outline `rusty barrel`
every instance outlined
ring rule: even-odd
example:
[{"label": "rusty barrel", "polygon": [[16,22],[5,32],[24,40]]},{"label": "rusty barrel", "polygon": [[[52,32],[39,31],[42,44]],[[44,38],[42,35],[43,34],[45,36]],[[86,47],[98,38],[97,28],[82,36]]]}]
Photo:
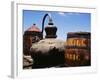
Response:
[{"label": "rusty barrel", "polygon": [[66,66],[70,66],[68,67],[73,66],[90,66],[91,64],[91,38],[90,40],[91,36],[90,32],[69,32],[67,35],[66,45],[65,56],[65,62]]}]

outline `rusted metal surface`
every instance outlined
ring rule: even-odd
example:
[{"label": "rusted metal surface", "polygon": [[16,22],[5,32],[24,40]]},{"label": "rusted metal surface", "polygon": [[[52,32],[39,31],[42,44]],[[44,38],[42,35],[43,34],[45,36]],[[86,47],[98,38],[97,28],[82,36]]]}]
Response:
[{"label": "rusted metal surface", "polygon": [[70,32],[72,33],[68,33],[67,36],[66,47],[65,56],[66,64],[69,66],[87,66],[91,65],[91,47],[90,49],[91,44],[90,37],[91,37],[89,32],[78,32],[74,33],[76,32]]},{"label": "rusted metal surface", "polygon": [[36,25],[35,24],[29,28],[24,32],[23,39],[23,51],[24,55],[30,55],[30,47],[33,45],[31,44],[37,42],[42,39],[42,33]]},{"label": "rusted metal surface", "polygon": [[64,64],[65,61],[64,56],[65,46],[65,42],[61,40],[54,39],[50,38],[51,39],[45,39],[41,40],[37,43],[34,43],[31,48],[30,50],[32,58],[34,61],[34,63],[32,67],[35,68],[43,68],[48,67],[61,66],[63,64]]}]

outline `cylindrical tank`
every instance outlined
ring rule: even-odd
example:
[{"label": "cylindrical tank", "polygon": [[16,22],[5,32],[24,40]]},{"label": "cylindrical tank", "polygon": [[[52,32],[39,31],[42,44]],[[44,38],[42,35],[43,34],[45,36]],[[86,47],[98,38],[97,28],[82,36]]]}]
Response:
[{"label": "cylindrical tank", "polygon": [[67,35],[66,45],[65,56],[65,62],[66,66],[87,66],[91,65],[91,49],[90,51],[91,47],[90,49],[91,43],[91,38],[90,40],[91,35],[90,37],[90,32],[69,32]]},{"label": "cylindrical tank", "polygon": [[30,55],[30,47],[33,45],[31,44],[37,42],[42,39],[42,33],[38,27],[37,28],[36,24],[34,24],[26,30],[23,35],[23,51],[24,55]]}]

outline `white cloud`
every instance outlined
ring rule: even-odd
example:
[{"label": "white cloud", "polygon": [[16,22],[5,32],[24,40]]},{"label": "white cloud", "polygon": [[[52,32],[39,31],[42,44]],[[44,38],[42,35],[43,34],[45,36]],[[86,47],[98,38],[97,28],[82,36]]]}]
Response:
[{"label": "white cloud", "polygon": [[57,14],[64,16],[67,14],[68,15],[80,15],[81,13],[70,12],[64,13],[65,12],[60,12]]},{"label": "white cloud", "polygon": [[75,12],[70,12],[66,14],[70,15],[81,15],[81,13]]},{"label": "white cloud", "polygon": [[57,13],[63,16],[65,16],[65,14],[66,13],[62,12]]}]

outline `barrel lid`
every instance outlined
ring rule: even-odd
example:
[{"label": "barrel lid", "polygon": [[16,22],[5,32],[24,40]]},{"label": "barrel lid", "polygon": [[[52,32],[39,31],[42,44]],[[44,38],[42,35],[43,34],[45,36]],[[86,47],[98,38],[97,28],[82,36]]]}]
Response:
[{"label": "barrel lid", "polygon": [[90,34],[91,36],[90,32],[68,32],[67,34],[67,38],[72,38],[77,37],[90,38]]}]

